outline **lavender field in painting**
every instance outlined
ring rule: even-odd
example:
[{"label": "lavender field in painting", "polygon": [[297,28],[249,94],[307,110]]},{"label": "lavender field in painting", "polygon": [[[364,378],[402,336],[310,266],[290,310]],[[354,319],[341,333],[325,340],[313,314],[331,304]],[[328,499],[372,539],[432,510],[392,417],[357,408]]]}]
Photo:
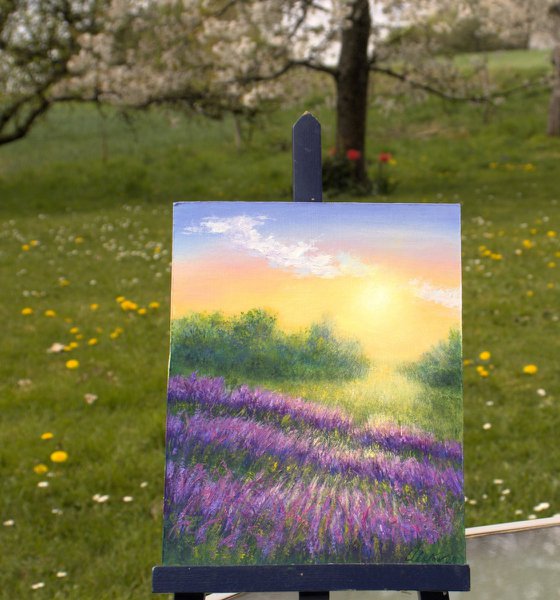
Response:
[{"label": "lavender field in painting", "polygon": [[440,563],[453,561],[452,546],[462,503],[461,447],[457,442],[439,442],[429,432],[388,425],[374,427],[357,424],[344,412],[271,391],[243,386],[227,390],[223,378],[199,377],[195,372],[189,377],[175,376],[170,379],[168,397],[166,499],[165,509],[167,562],[240,564],[344,562],[424,561],[436,557]]},{"label": "lavender field in painting", "polygon": [[460,222],[458,206],[353,204],[207,203],[176,204],[174,215],[170,372],[168,381],[163,561],[165,565],[276,565],[338,563],[411,563],[460,564],[465,562],[462,430],[460,260]]}]

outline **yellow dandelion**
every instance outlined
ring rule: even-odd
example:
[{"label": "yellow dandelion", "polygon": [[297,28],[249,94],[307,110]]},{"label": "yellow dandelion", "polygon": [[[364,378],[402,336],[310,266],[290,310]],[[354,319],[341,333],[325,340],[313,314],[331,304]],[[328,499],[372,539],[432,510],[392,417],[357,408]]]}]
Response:
[{"label": "yellow dandelion", "polygon": [[489,360],[491,357],[491,353],[488,351],[482,351],[479,355],[479,359],[485,361]]},{"label": "yellow dandelion", "polygon": [[534,295],[534,291],[532,290],[528,290],[526,293],[527,297],[533,297]]},{"label": "yellow dandelion", "polygon": [[48,309],[44,311],[44,316],[48,317],[52,317],[51,318],[56,316],[56,312],[55,311],[51,309]]},{"label": "yellow dandelion", "polygon": [[485,378],[489,376],[489,371],[485,369],[483,369],[479,371],[478,372],[480,376],[481,377]]},{"label": "yellow dandelion", "polygon": [[537,365],[532,364],[528,364],[523,367],[523,373],[526,374],[533,375],[537,373],[538,369]]},{"label": "yellow dandelion", "polygon": [[114,331],[110,333],[109,336],[112,339],[117,339],[119,337],[119,333],[115,331]]},{"label": "yellow dandelion", "polygon": [[147,313],[147,309],[145,308],[139,308],[137,311],[138,314],[141,315],[146,315]]},{"label": "yellow dandelion", "polygon": [[80,244],[84,242],[84,238],[82,236],[79,236],[75,237],[74,241],[76,244]]},{"label": "yellow dandelion", "polygon": [[532,235],[536,235],[538,233],[538,229],[536,228],[532,228],[529,230]]},{"label": "yellow dandelion", "polygon": [[498,163],[496,162],[490,162],[488,166],[489,166],[490,169],[497,169],[498,167]]},{"label": "yellow dandelion", "polygon": [[523,165],[523,169],[528,172],[531,172],[535,170],[537,168],[531,163],[527,163]]},{"label": "yellow dandelion", "polygon": [[79,328],[76,326],[74,326],[69,330],[71,334],[77,334],[79,332]]},{"label": "yellow dandelion", "polygon": [[91,305],[90,303],[90,310],[94,311],[98,310],[99,306],[100,305],[96,303],[92,303]]},{"label": "yellow dandelion", "polygon": [[28,244],[23,244],[21,247],[22,250],[25,251],[29,251],[30,249],[30,245]]},{"label": "yellow dandelion", "polygon": [[522,246],[527,249],[533,248],[534,244],[535,243],[530,240],[526,239],[522,241]]},{"label": "yellow dandelion", "polygon": [[119,296],[117,297],[116,298],[116,302],[121,303],[125,300],[125,297],[123,296]]},{"label": "yellow dandelion", "polygon": [[557,232],[553,230],[549,230],[546,235],[551,238],[553,238],[557,236]]},{"label": "yellow dandelion", "polygon": [[560,258],[560,251],[556,251],[555,253],[555,257]]},{"label": "yellow dandelion", "polygon": [[50,454],[50,459],[52,462],[59,463],[65,462],[68,458],[68,453],[62,450],[58,450]]},{"label": "yellow dandelion", "polygon": [[80,346],[79,345],[77,342],[73,341],[68,344],[68,345],[70,349],[74,349]]},{"label": "yellow dandelion", "polygon": [[25,316],[31,315],[33,313],[33,309],[29,307],[26,307],[21,310],[21,314]]},{"label": "yellow dandelion", "polygon": [[98,339],[96,338],[90,338],[87,343],[89,346],[93,346],[97,344],[98,343]]},{"label": "yellow dandelion", "polygon": [[547,282],[547,288],[549,289],[553,289],[555,288],[555,284],[553,282],[549,282],[548,284]]},{"label": "yellow dandelion", "polygon": [[477,373],[479,373],[479,374],[485,371],[486,370],[484,366],[480,365],[479,364],[476,368]]},{"label": "yellow dandelion", "polygon": [[473,360],[471,359],[466,359],[463,361],[463,365],[466,366],[468,366],[473,364]]},{"label": "yellow dandelion", "polygon": [[556,267],[556,263],[553,261],[551,261],[547,263],[547,267],[550,268],[554,268]]},{"label": "yellow dandelion", "polygon": [[38,464],[34,466],[33,469],[36,474],[40,475],[44,474],[48,472],[48,468],[46,465],[42,464]]},{"label": "yellow dandelion", "polygon": [[75,359],[71,359],[66,362],[66,368],[71,369],[69,370],[77,369],[79,366],[79,361]]},{"label": "yellow dandelion", "polygon": [[45,432],[40,436],[42,440],[48,440],[53,438],[54,436],[55,435],[51,432]]},{"label": "yellow dandelion", "polygon": [[153,301],[149,303],[149,308],[152,309],[157,309],[160,307],[160,303],[156,301]]},{"label": "yellow dandelion", "polygon": [[65,287],[70,285],[70,281],[64,277],[59,277],[58,282],[61,287]]},{"label": "yellow dandelion", "polygon": [[491,259],[494,260],[502,260],[503,256],[499,253],[492,253],[490,256]]},{"label": "yellow dandelion", "polygon": [[67,352],[71,351],[73,348],[69,345],[65,345],[63,348],[64,351]]},{"label": "yellow dandelion", "polygon": [[129,300],[124,300],[121,304],[121,308],[125,311],[135,311],[139,308],[138,307],[137,303],[134,302]]},{"label": "yellow dandelion", "polygon": [[39,245],[39,241],[34,239],[29,242],[29,244],[31,247],[35,247]]}]

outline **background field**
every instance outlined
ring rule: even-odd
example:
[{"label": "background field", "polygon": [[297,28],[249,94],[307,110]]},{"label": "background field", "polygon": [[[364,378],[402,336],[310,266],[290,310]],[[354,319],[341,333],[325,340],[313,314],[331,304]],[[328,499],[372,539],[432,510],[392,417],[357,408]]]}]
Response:
[{"label": "background field", "polygon": [[[0,463],[3,484],[0,513],[3,522],[15,522],[0,529],[3,557],[0,587],[4,598],[23,596],[34,582],[45,581],[45,588],[35,592],[49,598],[149,598],[150,567],[160,561],[167,353],[171,201],[193,199],[290,200],[290,126],[304,107],[282,110],[255,128],[250,145],[236,150],[232,123],[189,120],[175,113],[151,112],[136,116],[133,129],[112,111],[68,106],[56,110],[24,141],[0,149],[0,259],[2,339],[0,345]],[[465,367],[465,450],[467,526],[560,513],[560,493],[558,444],[560,377],[557,365],[559,320],[560,218],[558,179],[560,140],[544,136],[548,96],[544,94],[511,99],[495,113],[485,115],[476,107],[428,101],[386,114],[376,107],[370,111],[368,146],[372,161],[379,151],[392,151],[398,163],[392,168],[399,185],[392,196],[378,200],[463,202],[464,250],[464,358],[475,362]],[[512,62],[502,52],[494,63],[508,75],[545,68],[545,54],[516,54]],[[328,148],[333,137],[332,112],[320,95],[307,106],[323,123],[324,149]],[[124,295],[147,312],[123,311],[114,298]],[[46,353],[54,342],[81,344],[69,353]],[[69,453],[66,463],[51,463],[49,454],[58,447]],[[51,471],[38,476],[33,469],[40,462]],[[539,368],[533,376],[521,371],[531,363]],[[77,358],[80,367],[70,371],[64,363]],[[475,366],[484,364],[489,376],[481,377]],[[93,500],[94,494],[110,495],[104,503]],[[88,405],[83,395],[95,394],[98,400]],[[485,350],[492,354],[485,362],[477,357]],[[39,439],[45,431],[55,434],[51,440]],[[33,308],[33,315],[22,316],[24,307]],[[550,506],[535,512],[541,502]],[[43,316],[51,308],[57,316]]]}]

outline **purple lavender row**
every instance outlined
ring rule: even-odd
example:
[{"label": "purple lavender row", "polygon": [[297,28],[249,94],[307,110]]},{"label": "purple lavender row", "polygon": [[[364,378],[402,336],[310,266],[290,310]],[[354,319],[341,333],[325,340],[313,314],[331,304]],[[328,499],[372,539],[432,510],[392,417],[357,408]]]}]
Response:
[{"label": "purple lavender row", "polygon": [[170,378],[168,388],[168,400],[172,402],[186,402],[193,401],[211,407],[225,407],[252,415],[273,414],[281,418],[286,417],[295,420],[300,420],[311,426],[326,430],[337,430],[347,432],[352,428],[352,419],[339,409],[331,408],[318,404],[307,402],[301,399],[259,388],[252,389],[245,385],[239,387],[230,392],[225,388],[224,378],[199,377],[194,373],[189,377],[175,376]]},{"label": "purple lavender row", "polygon": [[363,445],[376,445],[385,450],[398,453],[408,450],[418,452],[434,458],[462,463],[462,445],[455,441],[436,441],[434,436],[428,432],[416,431],[389,423],[380,423],[375,425],[366,425],[356,429],[353,437]]},{"label": "purple lavender row", "polygon": [[188,378],[177,376],[170,378],[168,389],[168,399],[170,403],[181,402],[193,402],[209,408],[224,408],[236,411],[241,411],[250,416],[264,418],[274,415],[282,419],[286,417],[293,421],[326,431],[338,431],[352,437],[363,445],[376,445],[383,449],[393,452],[413,451],[441,459],[462,462],[462,448],[460,443],[454,441],[438,442],[432,434],[387,424],[359,426],[355,425],[351,417],[340,410],[268,390],[257,388],[252,389],[244,384],[230,392],[225,388],[224,378],[199,377],[194,373]]},{"label": "purple lavender row", "polygon": [[173,524],[169,531],[173,537],[193,536],[195,545],[204,544],[209,537],[218,537],[220,546],[235,550],[238,556],[243,553],[249,554],[255,546],[264,558],[272,559],[279,554],[286,556],[303,555],[311,558],[331,556],[339,559],[346,553],[371,561],[382,560],[384,555],[395,559],[396,553],[401,552],[403,560],[413,545],[423,542],[434,543],[453,531],[454,511],[449,507],[437,514],[414,507],[395,504],[390,494],[369,494],[341,485],[326,484],[316,477],[310,483],[280,481],[277,476],[271,481],[261,471],[250,480],[240,481],[227,471],[222,477],[206,471],[202,465],[183,467],[169,460],[166,477],[166,515]]},{"label": "purple lavender row", "polygon": [[462,497],[462,471],[449,467],[437,468],[425,458],[421,461],[414,458],[401,458],[380,453],[371,454],[360,450],[333,447],[316,438],[298,435],[273,426],[238,417],[209,417],[197,412],[191,417],[185,414],[178,416],[168,415],[168,446],[173,456],[173,449],[181,449],[183,456],[187,457],[201,448],[211,447],[223,449],[230,453],[245,452],[254,461],[267,456],[272,457],[284,466],[294,462],[300,466],[310,466],[335,475],[340,474],[347,478],[362,477],[370,481],[381,481],[389,483],[397,493],[402,493],[407,485],[418,491],[446,491],[457,497]]}]

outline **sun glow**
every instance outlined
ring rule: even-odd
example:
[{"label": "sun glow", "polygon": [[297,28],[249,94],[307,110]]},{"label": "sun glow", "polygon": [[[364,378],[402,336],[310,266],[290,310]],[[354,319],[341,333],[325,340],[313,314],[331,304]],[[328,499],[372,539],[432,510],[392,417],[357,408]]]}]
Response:
[{"label": "sun glow", "polygon": [[357,294],[355,302],[356,309],[368,313],[372,312],[386,311],[390,309],[392,303],[395,299],[395,294],[390,285],[382,284],[375,281],[368,281]]}]

